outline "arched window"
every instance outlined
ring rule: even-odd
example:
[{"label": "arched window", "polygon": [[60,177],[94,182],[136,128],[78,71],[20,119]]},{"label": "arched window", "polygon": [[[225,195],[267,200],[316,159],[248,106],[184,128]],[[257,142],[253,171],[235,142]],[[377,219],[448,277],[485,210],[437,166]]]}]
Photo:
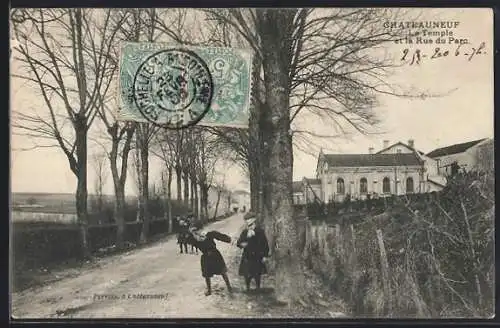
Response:
[{"label": "arched window", "polygon": [[412,177],[408,177],[406,180],[406,192],[409,193],[413,193],[414,191],[414,182]]},{"label": "arched window", "polygon": [[337,193],[340,194],[344,194],[345,192],[345,187],[344,180],[342,178],[338,178],[337,181]]},{"label": "arched window", "polygon": [[362,194],[366,194],[368,192],[367,183],[367,179],[365,178],[361,178],[360,181],[360,193]]},{"label": "arched window", "polygon": [[383,180],[383,193],[389,193],[391,192],[390,183],[390,179],[387,177],[386,176]]}]

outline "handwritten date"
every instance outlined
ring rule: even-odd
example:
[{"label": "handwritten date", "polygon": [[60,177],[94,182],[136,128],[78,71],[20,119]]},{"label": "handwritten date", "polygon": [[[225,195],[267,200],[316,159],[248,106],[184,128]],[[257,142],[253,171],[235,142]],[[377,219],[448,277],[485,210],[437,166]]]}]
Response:
[{"label": "handwritten date", "polygon": [[411,65],[417,64],[418,66],[424,59],[428,59],[432,60],[440,58],[464,56],[470,61],[477,55],[482,55],[486,54],[485,47],[485,42],[483,42],[477,47],[472,47],[465,49],[460,45],[453,51],[437,47],[430,53],[425,53],[419,49],[411,50],[407,48],[404,49],[400,60]]}]

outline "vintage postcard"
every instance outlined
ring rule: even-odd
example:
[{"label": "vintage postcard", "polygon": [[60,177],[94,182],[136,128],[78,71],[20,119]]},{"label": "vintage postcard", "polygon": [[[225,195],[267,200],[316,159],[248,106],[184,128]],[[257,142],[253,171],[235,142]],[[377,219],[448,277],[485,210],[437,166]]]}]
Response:
[{"label": "vintage postcard", "polygon": [[494,218],[495,214],[493,39],[493,10],[485,8],[333,8],[135,8],[15,8],[10,11],[11,183],[10,252],[10,307],[12,319],[51,319],[308,318],[312,319],[407,318],[492,318],[495,314]]}]

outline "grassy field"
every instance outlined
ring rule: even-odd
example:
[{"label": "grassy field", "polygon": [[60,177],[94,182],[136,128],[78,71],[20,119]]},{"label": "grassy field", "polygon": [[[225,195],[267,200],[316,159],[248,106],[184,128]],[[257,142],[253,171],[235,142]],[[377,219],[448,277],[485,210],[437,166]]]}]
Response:
[{"label": "grassy field", "polygon": [[[12,208],[18,211],[40,212],[47,213],[59,213],[76,214],[75,201],[75,194],[51,193],[11,193],[11,202]],[[112,195],[104,195],[104,202],[114,202],[114,196]],[[135,199],[135,196],[130,196],[127,201],[132,203]],[[89,195],[89,203],[92,201],[93,195]]]},{"label": "grassy field", "polygon": [[[74,194],[52,193],[11,193],[12,221],[17,223],[24,222],[36,223],[49,222],[65,224],[71,224],[76,222],[76,215],[75,198]],[[112,203],[114,200],[114,196],[105,194],[104,199],[105,203]],[[135,197],[130,197],[128,201],[130,203],[135,202]],[[89,205],[95,196],[89,194]]]},{"label": "grassy field", "polygon": [[[71,224],[76,223],[76,217],[75,198],[74,194],[35,193],[12,193],[11,196],[12,221],[16,223],[40,223],[47,222],[61,224]],[[129,206],[131,216],[135,217],[136,196],[130,196],[126,198]],[[183,206],[173,199],[173,214],[180,213],[184,213]],[[105,207],[111,207],[114,202],[114,195],[104,195],[104,203],[109,204]],[[89,195],[88,204],[89,202],[89,210],[94,197],[94,195]],[[226,210],[219,206],[218,213],[220,216]],[[214,214],[214,208],[209,208],[209,214],[211,218]]]}]

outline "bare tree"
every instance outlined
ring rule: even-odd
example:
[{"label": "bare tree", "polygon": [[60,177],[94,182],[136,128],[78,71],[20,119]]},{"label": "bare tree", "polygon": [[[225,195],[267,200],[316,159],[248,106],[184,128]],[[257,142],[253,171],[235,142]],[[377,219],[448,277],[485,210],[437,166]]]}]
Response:
[{"label": "bare tree", "polygon": [[[46,106],[43,111],[34,111],[30,113],[24,111],[14,112],[12,126],[17,133],[32,137],[37,147],[59,147],[66,156],[71,170],[77,179],[76,197],[76,210],[82,236],[82,252],[85,258],[90,255],[87,239],[88,214],[87,203],[88,196],[87,187],[87,133],[97,114],[99,96],[109,87],[109,54],[117,32],[116,24],[112,23],[113,10],[106,10],[103,15],[96,15],[92,9],[74,8],[76,9],[18,9],[12,24],[18,43],[15,59],[24,65],[25,71],[12,74],[13,78],[20,78],[32,84],[40,92]],[[37,140],[44,140],[44,144],[37,144]]]},{"label": "bare tree", "polygon": [[226,183],[227,175],[226,171],[227,167],[223,166],[218,172],[214,178],[213,181],[213,188],[214,188],[216,192],[217,198],[215,202],[215,206],[212,220],[216,219],[218,214],[220,203],[223,197],[227,194],[229,195],[229,191]]},{"label": "bare tree", "polygon": [[200,207],[201,217],[206,220],[208,219],[208,202],[209,192],[214,183],[214,178],[218,171],[217,169],[221,162],[229,157],[230,149],[228,149],[225,143],[221,143],[219,138],[204,128],[197,128],[193,130],[196,134],[196,143],[195,164],[197,181],[200,189]]},{"label": "bare tree", "polygon": [[[129,157],[137,124],[133,122],[121,122],[116,119],[116,94],[109,92],[99,98],[98,117],[103,124],[105,129],[106,138],[111,144],[110,146],[104,145],[99,141],[108,155],[113,182],[115,196],[114,211],[114,216],[117,227],[116,246],[121,249],[124,245],[125,219],[126,200],[125,195],[125,187],[127,179]],[[118,30],[117,39],[131,41],[139,39],[140,35],[141,22],[139,14],[140,10],[122,10],[118,12],[117,17],[124,17],[123,20],[116,22]],[[114,44],[113,51],[110,55],[111,59],[109,68],[112,73],[112,79],[117,80],[119,49],[118,47],[119,43]]]},{"label": "bare tree", "polygon": [[108,117],[112,112],[107,106],[101,105],[99,111],[99,115],[106,128],[106,131],[111,142],[111,148],[105,147],[109,161],[113,184],[115,197],[114,208],[114,218],[117,225],[117,233],[116,244],[118,248],[122,248],[124,244],[125,218],[126,199],[125,198],[125,187],[127,179],[129,156],[132,146],[132,142],[136,127],[136,123],[121,123]]},{"label": "bare tree", "polygon": [[99,215],[99,219],[103,213],[104,205],[104,189],[106,184],[107,176],[106,159],[106,155],[102,153],[97,153],[92,156],[92,160],[94,168],[95,178],[94,182],[95,204],[95,209]]},{"label": "bare tree", "polygon": [[193,198],[192,192],[190,192],[190,176],[192,176],[191,172],[192,160],[191,154],[193,153],[192,149],[193,149],[192,134],[190,130],[185,130],[183,138],[183,150],[181,153],[181,165],[182,173],[183,189],[183,193],[184,207],[189,208],[191,204],[190,199],[190,194]]},{"label": "bare tree", "polygon": [[[139,179],[139,184],[138,211],[139,219],[143,222],[143,226],[141,230],[140,241],[142,243],[146,242],[148,238],[149,232],[150,213],[149,208],[149,150],[151,141],[158,129],[157,127],[149,123],[137,123],[135,137],[137,163],[139,164],[137,167]],[[144,32],[145,41],[152,42],[158,38],[156,24],[156,9],[153,8],[149,9],[136,9],[132,10],[134,19],[134,40],[139,41],[144,36],[140,33]]]},{"label": "bare tree", "polygon": [[215,186],[214,186],[216,190],[217,196],[212,220],[215,220],[217,217],[219,206],[222,195],[226,190],[225,181],[225,179],[224,179],[220,182],[215,184]]},{"label": "bare tree", "polygon": [[182,200],[182,151],[184,143],[185,130],[176,130],[171,136],[173,145],[172,150],[173,156],[175,160],[175,166],[174,168],[176,177],[177,201],[180,203]]},{"label": "bare tree", "polygon": [[[259,193],[259,210],[265,218],[266,229],[270,236],[277,272],[277,290],[280,298],[288,302],[302,301],[307,297],[300,265],[300,256],[296,254],[297,228],[293,219],[291,193],[293,162],[293,139],[302,134],[314,135],[314,131],[293,131],[293,123],[299,115],[306,113],[318,116],[326,123],[331,123],[336,130],[329,138],[344,135],[348,127],[364,134],[371,133],[370,127],[377,123],[374,111],[378,94],[385,94],[404,97],[422,97],[419,93],[402,90],[385,82],[391,67],[397,66],[391,58],[383,53],[384,45],[401,36],[383,28],[378,22],[385,19],[391,20],[399,13],[395,10],[375,9],[326,9],[322,10],[302,9],[279,10],[253,9],[229,9],[225,10],[205,10],[209,16],[219,22],[224,22],[241,35],[246,45],[254,50],[254,102],[250,116],[248,153],[259,162],[249,161],[252,194]],[[255,195],[252,195],[252,207],[256,204]]]},{"label": "bare tree", "polygon": [[174,169],[176,164],[176,152],[178,131],[174,130],[162,130],[155,135],[154,142],[151,150],[152,154],[156,156],[162,160],[162,167],[163,165],[161,176],[165,210],[165,218],[169,220],[169,230],[171,231],[173,226],[172,209],[172,191],[171,193]]}]

